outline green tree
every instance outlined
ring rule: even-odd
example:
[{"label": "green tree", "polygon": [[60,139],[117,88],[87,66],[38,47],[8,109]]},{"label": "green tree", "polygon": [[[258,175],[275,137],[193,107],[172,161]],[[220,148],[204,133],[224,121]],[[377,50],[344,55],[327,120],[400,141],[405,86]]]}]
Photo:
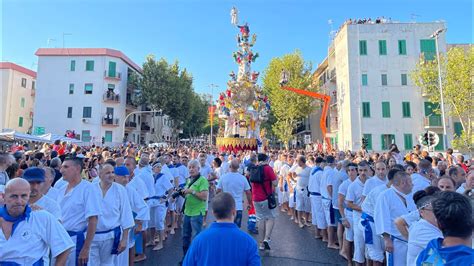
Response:
[{"label": "green tree", "polygon": [[288,71],[290,75],[290,79],[287,86],[301,89],[314,90],[310,88],[312,74],[311,73],[311,64],[305,62],[300,52],[297,51],[291,54],[288,54],[278,58],[273,58],[265,70],[263,80],[263,90],[270,100],[271,106],[271,110],[275,118],[275,122],[272,126],[272,131],[287,148],[294,129],[298,120],[309,115],[313,109],[312,102],[312,98],[287,91],[282,89],[279,83],[282,70]]},{"label": "green tree", "polygon": [[[460,150],[472,152],[473,148],[474,104],[473,82],[474,78],[474,46],[465,50],[459,47],[450,49],[446,55],[440,55],[441,74],[446,115],[455,117],[459,119],[463,128],[463,134],[452,142],[453,147]],[[438,65],[437,60],[427,60],[421,59],[419,63],[411,74],[411,78],[416,85],[428,95],[431,102],[440,102],[440,91],[438,79]],[[440,112],[440,110],[435,111]]]},{"label": "green tree", "polygon": [[192,139],[198,137],[204,133],[205,125],[208,119],[208,105],[206,100],[200,97],[197,93],[193,92],[189,102],[190,104],[191,110],[189,119],[183,123],[183,137]]}]

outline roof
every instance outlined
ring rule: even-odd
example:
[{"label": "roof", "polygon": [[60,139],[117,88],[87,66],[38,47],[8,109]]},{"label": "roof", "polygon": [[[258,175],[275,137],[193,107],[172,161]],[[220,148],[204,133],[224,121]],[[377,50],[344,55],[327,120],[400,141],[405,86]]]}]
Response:
[{"label": "roof", "polygon": [[34,71],[21,66],[14,63],[8,62],[0,62],[0,69],[11,69],[22,73],[32,77],[36,79],[37,73]]},{"label": "roof", "polygon": [[120,51],[112,49],[106,48],[40,48],[36,51],[35,55],[40,56],[108,56],[117,58],[121,59],[137,71],[141,73],[142,71],[141,67],[139,66],[124,54]]}]

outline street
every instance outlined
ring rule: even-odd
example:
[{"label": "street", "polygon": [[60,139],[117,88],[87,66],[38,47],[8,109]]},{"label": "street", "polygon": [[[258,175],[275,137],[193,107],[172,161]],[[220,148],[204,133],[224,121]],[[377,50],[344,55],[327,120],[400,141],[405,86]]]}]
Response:
[{"label": "street", "polygon": [[[321,241],[313,238],[314,233],[313,228],[306,227],[301,229],[285,214],[279,212],[273,233],[270,252],[259,252],[262,259],[262,265],[270,265],[274,266],[283,265],[287,266],[326,265],[347,265],[346,261],[338,254],[338,251],[326,248],[326,244]],[[170,236],[165,242],[164,248],[159,251],[154,251],[150,248],[147,248],[147,255],[148,259],[143,263],[138,263],[135,265],[154,265],[177,265],[180,260],[182,255],[181,240],[181,232],[178,230],[175,235]],[[244,217],[242,223],[242,229],[246,231],[247,217]]]}]

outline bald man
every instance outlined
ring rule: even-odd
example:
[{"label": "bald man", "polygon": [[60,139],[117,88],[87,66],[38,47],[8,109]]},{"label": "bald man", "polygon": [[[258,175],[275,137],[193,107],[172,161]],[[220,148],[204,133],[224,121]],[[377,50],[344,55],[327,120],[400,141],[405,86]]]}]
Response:
[{"label": "bald man", "polygon": [[49,249],[51,249],[52,258],[55,258],[55,265],[65,265],[68,256],[74,244],[66,231],[56,218],[46,211],[42,210],[32,212],[28,204],[31,189],[28,181],[20,178],[9,180],[5,187],[5,206],[0,209],[0,265],[43,265],[43,256],[49,256]]}]

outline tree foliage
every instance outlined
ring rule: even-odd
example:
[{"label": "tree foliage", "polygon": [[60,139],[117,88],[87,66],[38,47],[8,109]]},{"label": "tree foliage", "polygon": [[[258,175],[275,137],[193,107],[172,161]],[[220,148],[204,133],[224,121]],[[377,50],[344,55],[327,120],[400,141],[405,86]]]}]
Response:
[{"label": "tree foliage", "polygon": [[201,130],[205,122],[205,117],[207,117],[207,108],[204,104],[199,96],[193,91],[193,79],[186,69],[181,69],[177,61],[170,65],[163,57],[157,61],[153,55],[148,55],[143,66],[143,72],[141,76],[136,75],[131,77],[131,86],[136,87],[139,92],[139,103],[147,105],[153,110],[160,111],[171,119],[174,132],[173,136],[177,136],[177,130],[182,129],[184,134],[186,128],[186,135],[192,135]]},{"label": "tree foliage", "polygon": [[271,110],[275,118],[275,122],[272,126],[272,131],[278,138],[282,142],[288,147],[288,143],[292,137],[292,133],[298,120],[309,115],[313,109],[311,97],[304,96],[288,91],[282,89],[279,83],[282,70],[288,71],[290,75],[290,79],[287,86],[295,88],[311,90],[310,86],[311,82],[311,65],[305,62],[300,52],[297,51],[293,53],[285,55],[282,57],[272,59],[265,71],[263,79],[263,88],[271,103]]},{"label": "tree foliage", "polygon": [[[466,151],[473,152],[473,147],[474,107],[474,92],[473,88],[474,72],[474,47],[465,50],[458,47],[450,49],[446,55],[440,55],[441,74],[446,115],[455,117],[459,119],[464,129],[462,135],[452,143],[454,148]],[[424,60],[422,59],[411,74],[411,78],[417,86],[421,89],[428,95],[431,102],[440,102],[440,91],[438,79],[438,65],[437,60]]]}]

